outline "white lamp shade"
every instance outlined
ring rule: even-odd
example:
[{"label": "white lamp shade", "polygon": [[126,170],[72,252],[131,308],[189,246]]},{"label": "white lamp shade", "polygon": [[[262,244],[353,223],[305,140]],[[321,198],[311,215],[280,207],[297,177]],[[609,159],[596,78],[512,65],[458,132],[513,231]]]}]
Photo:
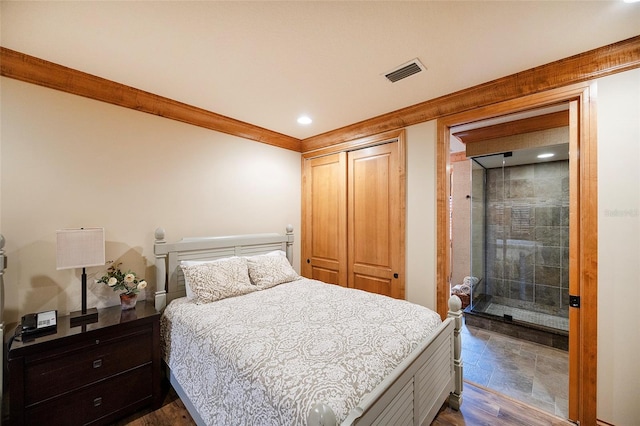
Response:
[{"label": "white lamp shade", "polygon": [[57,247],[56,254],[58,270],[104,265],[105,263],[105,249],[104,228],[79,228],[77,229],[64,229],[56,231],[57,237]]}]

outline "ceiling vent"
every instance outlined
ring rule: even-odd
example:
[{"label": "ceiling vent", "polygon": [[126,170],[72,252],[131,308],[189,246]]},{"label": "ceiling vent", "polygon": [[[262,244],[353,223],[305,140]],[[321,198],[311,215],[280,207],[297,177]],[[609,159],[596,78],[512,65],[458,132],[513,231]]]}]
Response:
[{"label": "ceiling vent", "polygon": [[427,68],[416,58],[409,62],[401,65],[393,70],[385,74],[385,76],[389,81],[393,83],[425,70]]}]

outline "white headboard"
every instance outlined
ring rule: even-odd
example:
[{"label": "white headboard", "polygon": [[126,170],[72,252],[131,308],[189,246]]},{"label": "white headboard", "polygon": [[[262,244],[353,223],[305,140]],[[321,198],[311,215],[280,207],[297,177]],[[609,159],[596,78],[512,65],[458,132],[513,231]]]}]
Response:
[{"label": "white headboard", "polygon": [[249,256],[267,253],[276,250],[285,250],[288,260],[292,262],[292,247],[294,238],[292,225],[287,225],[285,235],[275,233],[238,235],[230,236],[186,238],[174,243],[166,243],[165,238],[165,231],[161,228],[156,228],[155,235],[154,252],[156,260],[156,283],[155,306],[156,310],[160,311],[172,300],[186,295],[186,291],[182,272],[179,266],[182,260],[211,260],[234,256]]}]

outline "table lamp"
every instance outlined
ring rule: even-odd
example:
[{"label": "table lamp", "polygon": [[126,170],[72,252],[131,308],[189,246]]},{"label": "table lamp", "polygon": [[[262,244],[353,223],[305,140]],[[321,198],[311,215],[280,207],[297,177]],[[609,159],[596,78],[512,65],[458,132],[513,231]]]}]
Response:
[{"label": "table lamp", "polygon": [[70,326],[73,327],[89,323],[97,322],[98,318],[98,313],[96,308],[87,309],[87,298],[86,267],[105,265],[105,249],[104,228],[77,228],[75,229],[67,229],[57,230],[57,247],[56,251],[57,265],[57,270],[68,269],[82,268],[82,302],[81,311],[75,311],[70,313]]}]

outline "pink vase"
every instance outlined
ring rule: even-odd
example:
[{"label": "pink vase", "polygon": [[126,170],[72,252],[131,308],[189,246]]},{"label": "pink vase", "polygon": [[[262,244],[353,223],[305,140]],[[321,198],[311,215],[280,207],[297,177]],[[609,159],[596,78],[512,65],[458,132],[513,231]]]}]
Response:
[{"label": "pink vase", "polygon": [[133,309],[135,308],[137,300],[137,294],[133,294],[121,293],[120,296],[121,304],[121,308],[123,311]]}]

